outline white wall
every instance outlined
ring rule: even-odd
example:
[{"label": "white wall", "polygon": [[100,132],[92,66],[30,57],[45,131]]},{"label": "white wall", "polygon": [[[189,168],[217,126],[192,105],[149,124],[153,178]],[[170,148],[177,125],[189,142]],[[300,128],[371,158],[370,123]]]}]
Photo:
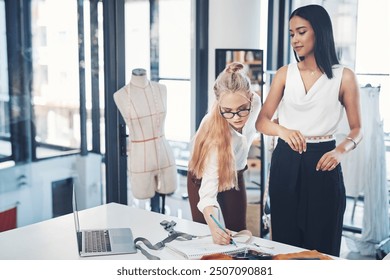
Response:
[{"label": "white wall", "polygon": [[233,0],[229,1],[223,0],[211,0],[209,4],[209,77],[208,81],[209,87],[209,108],[214,100],[214,94],[212,90],[213,84],[215,80],[215,49],[220,48],[237,48],[260,49],[260,0]]}]

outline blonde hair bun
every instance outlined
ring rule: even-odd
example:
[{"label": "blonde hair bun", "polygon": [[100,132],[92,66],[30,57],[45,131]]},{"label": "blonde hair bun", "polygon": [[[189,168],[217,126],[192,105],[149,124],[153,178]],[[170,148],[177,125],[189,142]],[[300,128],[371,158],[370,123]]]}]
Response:
[{"label": "blonde hair bun", "polygon": [[237,62],[233,62],[229,64],[228,64],[225,69],[225,72],[230,73],[235,73],[244,69],[244,65],[241,63]]}]

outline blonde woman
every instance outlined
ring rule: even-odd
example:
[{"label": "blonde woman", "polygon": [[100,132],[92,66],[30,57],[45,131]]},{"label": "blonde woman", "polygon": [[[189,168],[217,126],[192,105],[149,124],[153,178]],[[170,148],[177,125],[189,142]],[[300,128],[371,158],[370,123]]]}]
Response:
[{"label": "blonde woman", "polygon": [[[208,223],[214,242],[218,244],[227,244],[231,243],[230,231],[238,231],[246,229],[246,193],[243,174],[247,167],[247,158],[250,147],[257,133],[255,123],[260,110],[260,97],[251,90],[250,81],[245,71],[244,64],[233,62],[226,67],[224,71],[219,74],[214,85],[215,101],[210,111],[203,119],[199,128],[193,139],[191,158],[189,162],[188,182],[187,186],[193,220],[197,222]],[[211,213],[217,220],[222,212],[226,229],[221,229],[210,216]]]}]

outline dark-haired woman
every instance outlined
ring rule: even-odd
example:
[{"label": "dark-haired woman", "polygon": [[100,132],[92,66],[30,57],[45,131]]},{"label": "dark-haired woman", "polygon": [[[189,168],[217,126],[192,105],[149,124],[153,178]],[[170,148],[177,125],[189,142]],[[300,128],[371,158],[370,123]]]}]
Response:
[{"label": "dark-haired woman", "polygon": [[[309,5],[298,8],[291,14],[289,24],[291,43],[297,62],[281,67],[275,75],[268,95],[259,115],[256,126],[259,131],[265,134],[279,137],[278,142],[272,156],[269,179],[269,190],[271,209],[272,240],[337,256],[339,255],[346,198],[340,161],[344,154],[354,149],[362,139],[359,100],[359,91],[355,75],[353,71],[339,64],[335,48],[331,20],[325,9],[318,5]],[[348,119],[350,131],[347,137],[336,146],[335,134],[344,109]],[[277,121],[272,121],[277,110]]]}]

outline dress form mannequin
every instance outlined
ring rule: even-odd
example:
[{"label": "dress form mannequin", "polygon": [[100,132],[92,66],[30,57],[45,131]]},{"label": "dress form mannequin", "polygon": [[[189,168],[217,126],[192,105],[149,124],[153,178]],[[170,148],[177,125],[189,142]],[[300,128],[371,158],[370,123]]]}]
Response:
[{"label": "dress form mannequin", "polygon": [[174,156],[170,146],[164,135],[164,123],[166,115],[167,93],[165,86],[156,82],[152,82],[147,79],[146,70],[138,68],[133,70],[130,82],[122,88],[114,93],[114,100],[129,129],[128,162],[128,171],[132,192],[135,198],[141,199],[145,199],[174,192],[177,187],[177,171]]}]

